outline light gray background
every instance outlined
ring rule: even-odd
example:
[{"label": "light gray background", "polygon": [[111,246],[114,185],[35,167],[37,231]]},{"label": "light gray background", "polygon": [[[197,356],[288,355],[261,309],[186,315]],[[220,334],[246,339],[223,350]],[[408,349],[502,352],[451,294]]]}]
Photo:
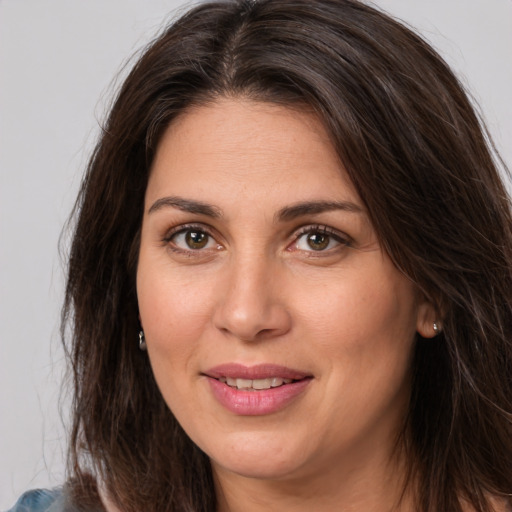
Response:
[{"label": "light gray background", "polygon": [[[0,0],[0,435],[0,511],[9,507],[20,493],[31,487],[59,485],[64,477],[65,430],[62,425],[58,405],[60,384],[63,373],[63,357],[58,334],[59,311],[63,293],[63,271],[57,248],[62,227],[69,213],[86,163],[112,90],[112,79],[131,54],[150,40],[179,7],[191,2],[155,0]],[[512,164],[512,57],[512,0],[376,0],[378,5],[416,27],[432,42],[459,74],[481,106],[491,131],[508,165]]]}]

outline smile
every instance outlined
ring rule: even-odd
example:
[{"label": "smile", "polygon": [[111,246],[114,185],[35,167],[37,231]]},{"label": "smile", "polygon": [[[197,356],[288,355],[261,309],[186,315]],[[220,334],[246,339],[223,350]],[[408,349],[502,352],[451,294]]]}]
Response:
[{"label": "smile", "polygon": [[235,363],[228,363],[213,368],[202,374],[207,379],[211,393],[216,402],[232,413],[243,416],[256,416],[272,414],[280,411],[303,396],[310,384],[314,379],[312,375],[305,372],[273,364],[261,364],[253,366],[247,366]]},{"label": "smile", "polygon": [[239,390],[256,391],[265,390],[279,387],[283,385],[292,383],[295,380],[286,378],[276,377],[257,379],[249,379],[225,377],[219,377],[219,381]]}]

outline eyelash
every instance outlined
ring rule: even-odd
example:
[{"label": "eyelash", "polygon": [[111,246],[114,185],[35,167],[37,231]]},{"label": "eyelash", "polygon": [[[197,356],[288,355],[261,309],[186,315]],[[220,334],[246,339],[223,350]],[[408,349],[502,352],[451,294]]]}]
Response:
[{"label": "eyelash", "polygon": [[[293,234],[294,238],[293,242],[288,246],[287,250],[291,251],[290,247],[295,246],[295,250],[308,253],[310,257],[319,256],[330,254],[341,247],[349,247],[353,244],[349,236],[330,227],[325,225],[316,224],[305,226]],[[199,256],[199,252],[204,252],[201,248],[197,249],[184,249],[173,245],[173,239],[178,235],[193,231],[203,233],[215,241],[215,238],[208,226],[196,224],[184,224],[176,227],[167,232],[162,241],[166,245],[174,252],[190,256]],[[312,248],[309,252],[296,247],[302,237],[308,234],[318,234],[325,235],[329,237],[339,244],[337,247],[326,250],[322,250],[316,251]],[[221,248],[221,245],[217,243],[217,249]]]},{"label": "eyelash", "polygon": [[215,240],[215,238],[211,231],[208,227],[204,225],[192,224],[184,224],[176,227],[167,232],[162,240],[164,244],[169,246],[172,251],[183,254],[190,254],[191,255],[195,253],[200,252],[200,249],[192,249],[186,250],[172,245],[172,239],[178,235],[188,233],[186,232],[194,231],[206,234],[209,237]]},{"label": "eyelash", "polygon": [[308,257],[320,257],[332,254],[335,251],[345,247],[349,247],[352,245],[352,241],[349,236],[331,227],[320,224],[315,224],[313,225],[305,226],[295,233],[295,240],[292,245],[297,246],[301,238],[305,235],[318,234],[327,236],[339,244],[339,245],[331,249],[315,251],[314,249],[307,251],[297,248],[296,250],[304,252],[308,254]]}]

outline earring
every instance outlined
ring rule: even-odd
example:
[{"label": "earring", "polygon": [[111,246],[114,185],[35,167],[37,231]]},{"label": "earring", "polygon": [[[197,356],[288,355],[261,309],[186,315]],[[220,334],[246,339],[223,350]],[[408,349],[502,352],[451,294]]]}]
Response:
[{"label": "earring", "polygon": [[140,330],[139,333],[139,348],[141,351],[145,351],[147,350],[147,346],[143,330]]},{"label": "earring", "polygon": [[440,334],[441,333],[441,329],[437,322],[434,322],[433,324],[433,328],[435,335],[436,336]]}]

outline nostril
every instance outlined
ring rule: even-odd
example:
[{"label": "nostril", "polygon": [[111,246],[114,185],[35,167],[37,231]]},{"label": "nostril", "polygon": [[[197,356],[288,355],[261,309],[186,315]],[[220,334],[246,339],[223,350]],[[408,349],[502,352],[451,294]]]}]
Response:
[{"label": "nostril", "polygon": [[[213,322],[217,329],[224,335],[246,342],[260,341],[281,335],[289,330],[291,325],[291,318],[283,302],[278,289],[269,279],[267,272],[253,270],[254,266],[250,268],[246,266],[238,272],[233,273],[225,284],[224,293],[220,292],[219,301],[213,314]],[[261,267],[261,262],[253,264]]]}]

